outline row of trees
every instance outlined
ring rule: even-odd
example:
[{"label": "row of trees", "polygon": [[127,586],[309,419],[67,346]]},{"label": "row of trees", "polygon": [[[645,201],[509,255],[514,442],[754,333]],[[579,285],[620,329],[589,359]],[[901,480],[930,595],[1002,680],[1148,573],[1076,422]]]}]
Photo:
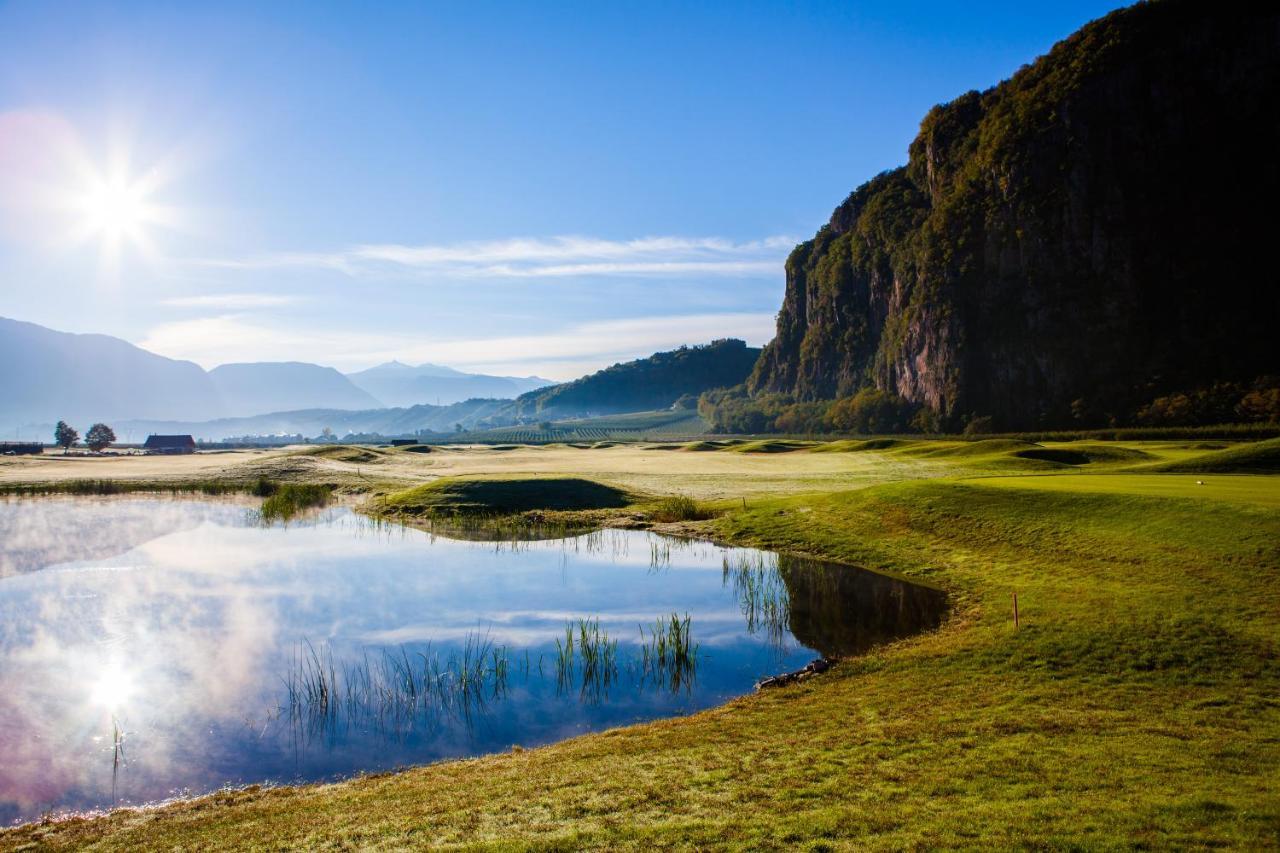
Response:
[{"label": "row of trees", "polygon": [[1250,382],[1219,382],[1209,386],[1159,397],[1137,411],[1135,420],[1140,424],[1158,426],[1190,426],[1236,422],[1280,423],[1280,376],[1261,376]]},{"label": "row of trees", "polygon": [[[946,424],[933,411],[882,389],[864,388],[853,395],[834,400],[803,401],[786,394],[768,393],[752,395],[742,386],[705,391],[698,400],[698,411],[719,433],[778,433],[801,434],[836,433],[871,434],[961,432],[972,435],[996,432],[1002,426],[991,417],[971,415]],[[1101,406],[1082,399],[1072,402],[1070,418],[1050,425],[1054,428],[1076,428],[1144,426],[1163,427],[1201,426],[1237,423],[1280,423],[1280,376],[1262,376],[1248,382],[1217,382],[1209,386],[1159,397],[1126,413],[1108,414]]]},{"label": "row of trees", "polygon": [[771,394],[749,395],[743,386],[728,389],[716,389],[702,393],[697,410],[711,424],[716,432],[746,434],[776,432],[795,434],[838,433],[877,434],[911,432],[933,432],[937,430],[933,413],[892,393],[873,388],[862,389],[851,397],[824,401],[797,401],[789,395]]},{"label": "row of trees", "polygon": [[[116,441],[116,436],[112,428],[103,423],[94,423],[87,431],[84,437],[86,445],[95,452],[101,451]],[[80,433],[61,419],[55,426],[54,435],[54,444],[63,448],[64,453],[80,441]]]}]

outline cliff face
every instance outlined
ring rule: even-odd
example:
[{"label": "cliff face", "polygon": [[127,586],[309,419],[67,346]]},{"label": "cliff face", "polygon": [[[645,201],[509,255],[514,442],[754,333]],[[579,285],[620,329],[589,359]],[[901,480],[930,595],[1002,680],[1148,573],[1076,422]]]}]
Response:
[{"label": "cliff face", "polygon": [[1007,428],[1042,426],[1123,413],[1160,392],[1280,371],[1280,277],[1274,257],[1280,135],[1280,11],[1243,3],[1212,4],[1166,0],[1121,10],[1090,24],[1009,80],[983,93],[972,92],[929,113],[910,149],[908,165],[876,177],[850,195],[813,239],[797,247],[787,261],[787,286],[775,340],[765,349],[748,383],[752,393],[779,391],[807,400],[845,396],[871,384],[930,407],[948,427],[980,414]]}]

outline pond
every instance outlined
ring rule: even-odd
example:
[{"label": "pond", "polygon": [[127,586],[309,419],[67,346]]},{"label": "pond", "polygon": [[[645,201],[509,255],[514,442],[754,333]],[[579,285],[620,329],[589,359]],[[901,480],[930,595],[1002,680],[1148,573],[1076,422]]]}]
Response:
[{"label": "pond", "polygon": [[946,607],[943,593],[863,570],[636,531],[607,530],[543,541],[478,543],[375,522],[342,506],[274,527],[243,501],[134,497],[0,500],[0,822],[31,820],[47,813],[146,803],[241,784],[325,780],[439,760],[533,746],[613,726],[699,711],[751,691],[760,678],[801,667],[817,656],[847,655],[938,624]]}]

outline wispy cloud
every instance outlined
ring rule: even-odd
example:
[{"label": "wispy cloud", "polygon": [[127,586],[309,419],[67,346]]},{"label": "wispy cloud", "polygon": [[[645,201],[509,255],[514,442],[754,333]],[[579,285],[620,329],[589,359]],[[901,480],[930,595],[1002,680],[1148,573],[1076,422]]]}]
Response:
[{"label": "wispy cloud", "polygon": [[235,259],[198,259],[191,263],[215,268],[236,269],[310,268],[336,270],[351,276],[389,270],[463,277],[504,278],[599,276],[760,276],[780,274],[784,258],[797,241],[785,235],[738,242],[719,238],[647,237],[621,241],[579,236],[562,236],[547,238],[519,238],[446,244],[364,244],[333,252],[282,252]]},{"label": "wispy cloud", "polygon": [[774,315],[750,313],[721,313],[645,317],[580,323],[546,333],[425,341],[417,335],[268,327],[244,315],[229,314],[163,324],[154,328],[138,345],[169,357],[190,359],[208,367],[231,361],[305,360],[352,370],[395,359],[413,363],[429,361],[477,371],[508,374],[536,374],[567,379],[612,363],[685,344],[702,343],[721,337],[739,337],[757,345],[773,337]]},{"label": "wispy cloud", "polygon": [[172,307],[189,308],[208,308],[228,310],[238,310],[267,307],[274,307],[293,304],[299,301],[298,297],[263,293],[231,293],[168,298],[161,300],[161,304]]}]

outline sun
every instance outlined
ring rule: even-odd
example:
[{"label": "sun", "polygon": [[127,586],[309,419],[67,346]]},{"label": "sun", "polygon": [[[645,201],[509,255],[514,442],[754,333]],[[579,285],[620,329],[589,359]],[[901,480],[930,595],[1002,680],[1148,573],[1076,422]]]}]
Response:
[{"label": "sun", "polygon": [[85,236],[99,238],[105,248],[118,249],[123,243],[142,244],[147,240],[149,227],[159,222],[159,213],[149,198],[149,189],[145,183],[122,174],[103,177],[93,177],[75,205],[82,218],[81,231]]}]

